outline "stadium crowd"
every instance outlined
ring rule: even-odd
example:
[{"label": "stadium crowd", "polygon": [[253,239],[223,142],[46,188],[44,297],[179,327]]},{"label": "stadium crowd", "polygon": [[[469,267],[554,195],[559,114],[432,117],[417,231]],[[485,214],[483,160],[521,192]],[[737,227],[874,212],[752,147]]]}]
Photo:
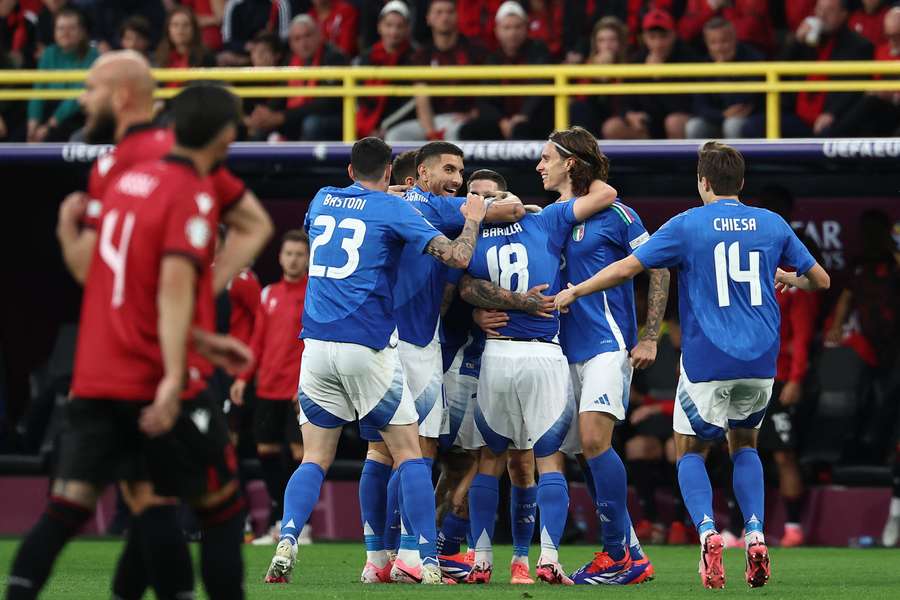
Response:
[{"label": "stadium crowd", "polygon": [[[886,0],[518,0],[371,0],[1,0],[0,5],[0,65],[4,68],[70,69],[88,67],[100,54],[116,47],[145,53],[156,67],[376,65],[478,65],[734,62],[762,60],[896,60],[900,54],[900,13]],[[493,97],[476,98],[374,97],[359,99],[357,134],[377,135],[390,141],[512,139],[540,139],[550,132],[554,111],[549,98]],[[762,137],[766,126],[761,95],[735,93],[667,96],[592,96],[572,100],[573,121],[605,139]],[[784,94],[781,128],[784,136],[890,136],[900,127],[900,96],[897,92],[859,93],[815,93]],[[244,140],[340,140],[340,99],[296,96],[285,99],[245,99]],[[33,101],[0,103],[0,141],[77,141],[85,118],[75,101]],[[298,79],[284,85],[302,87],[329,84]],[[486,86],[503,85],[502,81],[485,81]],[[63,83],[48,87],[71,87],[79,84]]]}]

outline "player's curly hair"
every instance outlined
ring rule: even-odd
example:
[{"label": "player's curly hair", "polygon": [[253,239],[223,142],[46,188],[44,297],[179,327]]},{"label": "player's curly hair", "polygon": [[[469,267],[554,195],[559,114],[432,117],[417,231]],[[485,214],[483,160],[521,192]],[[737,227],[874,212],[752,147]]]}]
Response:
[{"label": "player's curly hair", "polygon": [[563,159],[573,158],[574,160],[568,170],[573,194],[580,196],[586,195],[592,182],[598,179],[606,182],[609,175],[609,159],[600,151],[597,139],[588,131],[581,127],[576,126],[566,130],[556,131],[550,135],[549,140],[556,148]]}]

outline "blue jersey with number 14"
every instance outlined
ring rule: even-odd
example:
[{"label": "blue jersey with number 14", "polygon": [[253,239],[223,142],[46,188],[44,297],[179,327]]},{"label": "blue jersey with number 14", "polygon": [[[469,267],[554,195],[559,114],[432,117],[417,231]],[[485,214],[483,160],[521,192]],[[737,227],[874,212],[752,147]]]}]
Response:
[{"label": "blue jersey with number 14", "polygon": [[[542,293],[554,296],[559,290],[561,253],[566,240],[577,221],[574,214],[574,200],[550,204],[538,214],[527,214],[518,222],[510,224],[490,224],[482,226],[474,253],[467,272],[473,277],[490,281],[507,290],[523,293],[532,287],[542,284],[549,284],[549,288]],[[559,329],[558,314],[550,318],[529,315],[523,311],[510,310],[508,324],[498,330],[499,335],[514,338],[552,340],[557,336]]]},{"label": "blue jersey with number 14", "polygon": [[422,254],[430,241],[440,234],[412,205],[400,198],[383,192],[368,189],[356,183],[345,188],[325,187],[320,190],[310,204],[304,224],[310,240],[309,278],[304,306],[302,338],[360,344],[378,350],[386,347],[396,326],[393,295],[401,251],[407,246]]},{"label": "blue jersey with number 14", "polygon": [[815,265],[815,260],[787,223],[779,215],[763,209],[745,206],[736,199],[724,199],[680,214],[670,220],[633,253],[645,268],[677,267],[678,271],[679,308],[682,331],[683,363],[686,374],[692,382],[774,377],[779,346],[780,314],[774,291],[774,276],[778,265],[789,265],[802,275]]}]

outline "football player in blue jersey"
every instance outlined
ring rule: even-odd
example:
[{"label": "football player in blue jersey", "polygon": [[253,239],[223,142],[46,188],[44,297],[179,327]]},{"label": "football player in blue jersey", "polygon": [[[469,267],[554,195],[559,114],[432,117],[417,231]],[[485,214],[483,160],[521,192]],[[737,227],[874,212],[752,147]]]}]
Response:
[{"label": "football player in blue jersey", "polygon": [[[724,588],[723,540],[715,525],[710,481],[705,468],[705,457],[712,444],[726,435],[734,466],[733,487],[745,521],[746,581],[750,587],[764,586],[770,575],[769,557],[763,534],[764,508],[764,483],[762,467],[756,448],[757,435],[773,386],[779,343],[780,313],[774,294],[780,288],[823,289],[830,286],[830,278],[782,218],[767,210],[745,206],[738,198],[744,182],[744,159],[737,150],[717,142],[708,142],[700,149],[697,174],[698,189],[703,205],[673,217],[630,256],[616,261],[587,280],[556,295],[556,305],[563,311],[579,298],[620,285],[646,268],[677,268],[683,355],[674,418],[678,476],[682,497],[701,538],[700,577],[705,588]],[[784,272],[778,265],[792,266],[797,272]]]},{"label": "football player in blue jersey", "polygon": [[[327,187],[320,190],[310,204],[304,224],[310,238],[309,278],[301,335],[305,343],[298,390],[298,417],[306,448],[302,464],[291,477],[286,492],[281,539],[265,580],[287,582],[296,558],[296,537],[317,503],[325,475],[333,460],[343,424],[358,419],[363,427],[380,431],[399,471],[401,493],[405,500],[405,525],[416,537],[421,565],[406,572],[423,583],[438,584],[442,581],[435,548],[435,511],[431,475],[422,458],[418,440],[418,417],[411,393],[405,384],[398,354],[393,294],[402,250],[408,245],[457,269],[469,265],[485,209],[483,198],[471,194],[463,207],[465,221],[459,236],[452,241],[435,229],[408,201],[386,193],[391,173],[391,148],[378,138],[366,138],[353,145],[348,173],[354,183],[346,188]],[[387,552],[371,539],[367,562],[386,576]],[[375,522],[363,506],[363,521]]]},{"label": "football player in blue jersey", "polygon": [[[667,303],[669,274],[665,268],[650,271],[650,287],[645,337],[638,342],[633,288],[631,281],[579,305],[561,318],[560,342],[569,364],[574,398],[578,413],[563,448],[566,453],[578,455],[603,531],[604,551],[595,553],[594,559],[572,575],[575,584],[619,584],[640,583],[652,576],[652,568],[633,530],[627,508],[627,479],[624,464],[611,444],[615,424],[625,419],[633,368],[647,368],[656,358],[656,340]],[[617,200],[611,207],[576,225],[566,243],[564,277],[567,282],[579,283],[612,262],[628,255],[648,239],[648,234],[636,212]],[[608,179],[609,163],[592,135],[578,127],[569,130],[554,132],[545,146],[537,170],[541,175],[544,188],[559,193],[559,201],[565,201],[586,187],[592,179]]]},{"label": "football player in blue jersey", "polygon": [[[442,385],[442,361],[437,329],[447,275],[447,266],[408,244],[401,252],[398,269],[400,273],[393,288],[394,311],[399,339],[397,348],[406,383],[412,395],[418,416],[418,430],[423,458],[430,473],[437,454],[439,436],[446,421]],[[405,195],[405,201],[442,233],[451,237],[458,235],[465,225],[465,199],[454,195],[462,186],[463,151],[449,142],[432,142],[421,147],[415,154],[416,183]],[[363,474],[365,481],[361,488],[360,505],[374,511],[373,519],[385,510],[389,527],[402,524],[403,498],[398,492],[400,484],[399,473],[396,469],[390,475],[391,455],[377,430],[362,421],[360,427],[362,437],[370,442]],[[400,536],[398,553],[391,570],[392,581],[418,583],[419,562],[417,538],[407,527],[406,534]],[[520,201],[516,199],[493,202],[485,218],[498,222],[513,222],[525,213]],[[378,583],[377,570],[366,566],[361,579],[368,583]],[[393,551],[396,547],[389,543],[387,549]]]},{"label": "football player in blue jersey", "polygon": [[[477,455],[484,442],[474,422],[474,402],[477,392],[481,358],[485,342],[485,333],[473,321],[473,307],[456,295],[442,319],[442,348],[444,355],[444,385],[449,417],[449,437],[452,444],[474,456],[469,471],[455,481],[449,492],[448,510],[439,533],[439,547],[444,537],[444,551],[441,562],[445,575],[453,569],[458,573],[467,573],[475,562],[475,540],[469,539],[469,551],[463,556],[454,557],[447,547],[451,544],[456,552],[463,539],[471,538],[468,501],[468,490],[477,471]],[[510,520],[513,542],[513,558],[510,565],[510,584],[533,584],[528,558],[535,525],[537,488],[535,481],[535,466],[533,452],[520,452],[507,456],[506,465],[511,484],[510,497]],[[493,170],[483,169],[473,173],[468,182],[468,191],[486,197],[493,197],[507,191],[507,184],[503,176]],[[509,321],[505,313],[475,309],[474,313],[481,313],[480,325],[500,327]],[[545,307],[536,302],[532,312],[541,312],[550,306],[551,300]],[[457,276],[462,273],[458,270],[452,270]]]},{"label": "football player in blue jersey", "polygon": [[[567,398],[569,380],[568,367],[558,343],[559,322],[557,313],[531,314],[517,308],[508,312],[509,322],[487,338],[479,378],[474,418],[486,445],[481,450],[479,470],[470,488],[470,516],[476,544],[475,564],[467,580],[474,583],[488,583],[493,569],[492,540],[498,497],[498,478],[506,467],[502,454],[508,450],[513,454],[533,451],[539,476],[536,500],[541,514],[541,552],[536,571],[537,577],[551,584],[572,584],[559,562],[558,549],[568,510],[568,489],[563,473],[563,456],[559,449],[571,423],[574,411]],[[489,224],[482,227],[478,247],[466,275],[460,280],[460,295],[469,303],[486,308],[506,308],[533,295],[529,291],[535,283],[546,284],[548,295],[557,293],[560,281],[559,271],[563,247],[573,225],[610,206],[616,194],[614,189],[597,178],[573,200],[551,205],[538,214],[528,214],[520,221],[511,225]]]}]

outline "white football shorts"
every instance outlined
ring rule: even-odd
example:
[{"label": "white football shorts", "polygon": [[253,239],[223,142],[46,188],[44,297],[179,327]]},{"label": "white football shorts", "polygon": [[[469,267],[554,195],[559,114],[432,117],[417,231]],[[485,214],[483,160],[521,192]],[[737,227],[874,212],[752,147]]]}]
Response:
[{"label": "white football shorts", "polygon": [[575,411],[567,396],[569,375],[567,362],[559,346],[551,343],[488,339],[482,359],[476,400],[475,421],[486,445],[495,453],[501,453],[509,447],[522,450],[533,449],[537,457],[548,456],[558,451],[569,428]]},{"label": "white football shorts", "polygon": [[478,385],[478,378],[459,373],[464,358],[465,346],[459,350],[449,369],[443,374],[444,392],[447,403],[447,410],[449,441],[449,445],[460,447],[467,450],[475,450],[484,445],[484,441],[475,423],[474,416]]},{"label": "white football shorts", "polygon": [[428,438],[438,438],[444,423],[445,406],[442,387],[443,380],[441,347],[436,337],[425,348],[399,340],[398,346],[399,355],[407,385],[412,395],[418,416],[419,428],[419,435]]},{"label": "white football shorts", "polygon": [[389,346],[377,351],[359,344],[305,339],[300,372],[298,399],[299,406],[298,421],[301,426],[308,422],[324,428],[335,428],[358,419],[361,431],[377,432],[388,425],[404,425],[418,422],[413,396],[406,385],[397,347]]},{"label": "white football shorts", "polygon": [[757,378],[702,382],[694,383],[689,380],[682,365],[677,391],[673,420],[673,427],[675,432],[686,435],[695,435],[701,439],[712,440],[723,438],[728,428],[760,428],[772,391],[774,379],[761,379]]}]

